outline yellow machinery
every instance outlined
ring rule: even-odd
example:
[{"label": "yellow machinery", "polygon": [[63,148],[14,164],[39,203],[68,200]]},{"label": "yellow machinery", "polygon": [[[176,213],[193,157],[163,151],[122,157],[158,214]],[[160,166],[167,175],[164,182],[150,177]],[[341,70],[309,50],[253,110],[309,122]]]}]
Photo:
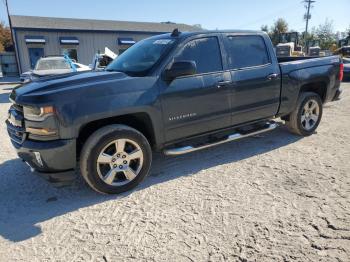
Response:
[{"label": "yellow machinery", "polygon": [[276,47],[276,54],[278,57],[299,56],[304,56],[304,53],[301,46],[299,44],[299,33],[297,32],[290,32],[286,33],[281,33],[279,36],[279,43]]}]

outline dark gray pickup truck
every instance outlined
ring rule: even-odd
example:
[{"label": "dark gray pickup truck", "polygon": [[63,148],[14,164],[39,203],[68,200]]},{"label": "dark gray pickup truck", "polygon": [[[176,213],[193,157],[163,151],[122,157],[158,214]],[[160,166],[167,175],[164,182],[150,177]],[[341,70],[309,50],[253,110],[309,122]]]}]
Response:
[{"label": "dark gray pickup truck", "polygon": [[163,151],[168,155],[179,155],[274,129],[277,125],[272,119],[282,118],[293,133],[303,136],[311,135],[320,123],[324,103],[338,99],[340,92],[339,88],[342,76],[341,59],[337,56],[318,58],[276,58],[271,41],[265,33],[252,31],[209,31],[194,33],[182,33],[176,30],[171,34],[159,35],[139,42],[130,48],[110,64],[105,71],[96,72],[76,73],[40,79],[14,89],[10,96],[12,102],[7,123],[9,136],[20,157],[36,171],[45,173],[54,181],[75,171],[79,165],[82,176],[93,189],[102,193],[118,193],[135,188],[150,171],[153,150]]}]

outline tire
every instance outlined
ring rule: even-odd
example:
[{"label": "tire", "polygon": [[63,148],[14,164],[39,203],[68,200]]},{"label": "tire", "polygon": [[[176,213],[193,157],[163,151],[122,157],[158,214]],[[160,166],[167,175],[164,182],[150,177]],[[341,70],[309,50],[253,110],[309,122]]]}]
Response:
[{"label": "tire", "polygon": [[123,125],[109,125],[98,130],[91,135],[83,146],[81,154],[80,163],[81,173],[84,179],[91,188],[100,193],[109,194],[118,194],[132,189],[138,185],[148,174],[151,166],[152,158],[152,151],[148,140],[138,131],[130,127]]},{"label": "tire", "polygon": [[309,136],[313,134],[317,128],[321,120],[323,111],[323,104],[321,99],[319,95],[315,93],[311,92],[305,92],[300,94],[299,99],[298,97],[297,105],[293,112],[289,116],[289,120],[285,122],[290,131],[295,134],[302,136]]}]

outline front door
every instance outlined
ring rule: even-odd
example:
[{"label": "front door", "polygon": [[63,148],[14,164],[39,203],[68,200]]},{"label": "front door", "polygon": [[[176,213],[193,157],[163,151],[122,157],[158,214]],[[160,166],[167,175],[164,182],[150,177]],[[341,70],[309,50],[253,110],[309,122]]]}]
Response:
[{"label": "front door", "polygon": [[227,54],[228,66],[231,72],[232,84],[232,94],[231,98],[232,108],[232,125],[242,124],[243,123],[272,117],[277,113],[280,101],[280,70],[277,62],[272,62],[271,52],[268,50],[263,37],[258,35],[227,35],[225,39]]},{"label": "front door", "polygon": [[223,83],[230,82],[230,72],[223,72],[222,58],[219,40],[215,35],[211,37],[199,38],[191,40],[182,47],[175,56],[174,61],[195,61],[197,68],[197,74],[174,79],[171,83],[162,82],[162,89],[161,99],[166,143],[181,138],[188,137],[229,126],[231,121],[230,110],[230,88]]},{"label": "front door", "polygon": [[32,68],[33,70],[37,62],[40,58],[44,56],[44,48],[28,48],[30,63],[31,70]]}]

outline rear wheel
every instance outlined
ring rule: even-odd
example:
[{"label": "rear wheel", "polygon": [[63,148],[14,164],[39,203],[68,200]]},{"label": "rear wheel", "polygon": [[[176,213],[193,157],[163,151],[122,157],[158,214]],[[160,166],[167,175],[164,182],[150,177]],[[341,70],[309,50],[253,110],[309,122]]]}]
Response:
[{"label": "rear wheel", "polygon": [[115,194],[127,191],[137,186],[149,172],[151,164],[152,154],[150,146],[146,138],[141,133],[134,129],[123,125],[113,125],[104,127],[92,134],[85,144],[82,150],[80,165],[82,175],[87,183],[95,190],[101,193]]},{"label": "rear wheel", "polygon": [[314,133],[318,126],[321,120],[323,111],[323,104],[321,99],[318,94],[311,92],[306,92],[301,94],[298,100],[297,105],[294,111],[289,115],[289,119],[286,124],[291,132],[303,136],[308,136]]}]

